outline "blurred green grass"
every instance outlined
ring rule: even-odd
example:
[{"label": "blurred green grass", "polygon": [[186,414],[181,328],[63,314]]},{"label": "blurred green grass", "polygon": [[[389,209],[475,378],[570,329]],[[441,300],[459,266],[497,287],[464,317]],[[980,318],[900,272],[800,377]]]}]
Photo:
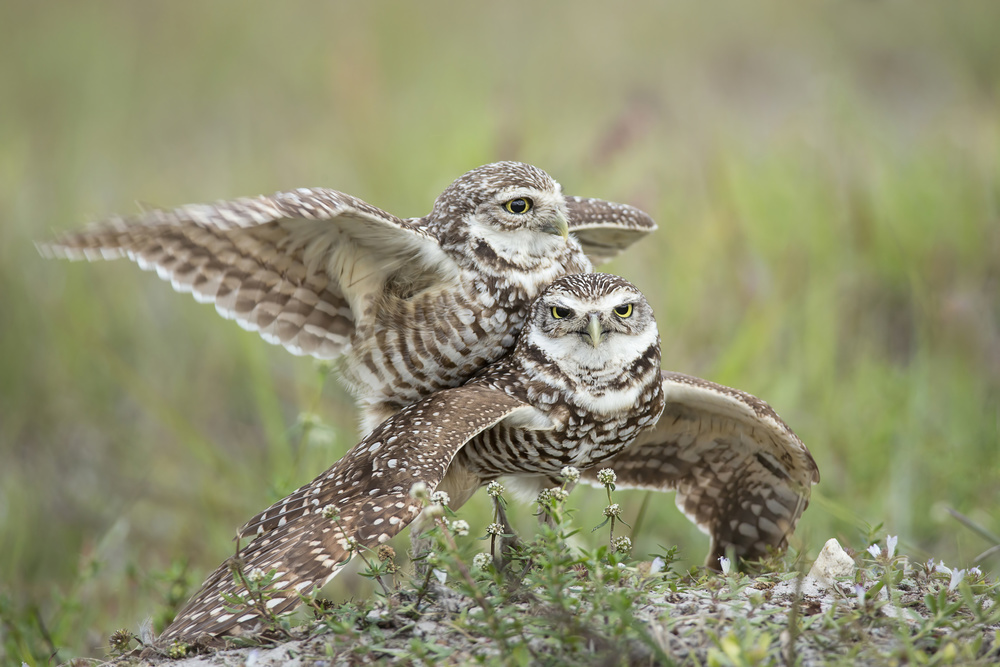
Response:
[{"label": "blurred green grass", "polygon": [[[571,193],[633,203],[653,213],[662,229],[606,269],[636,281],[658,311],[665,366],[742,388],[768,400],[809,445],[824,475],[797,533],[797,546],[814,554],[831,535],[857,543],[864,522],[884,525],[915,556],[965,565],[989,545],[945,515],[949,506],[1000,532],[1000,30],[1000,5],[980,1],[913,7],[884,3],[670,5],[646,2],[625,13],[597,3],[516,3],[498,7],[394,2],[371,6],[234,3],[12,3],[0,12],[0,366],[0,596],[25,619],[36,609],[63,658],[101,654],[109,632],[159,614],[166,594],[157,574],[187,561],[193,583],[230,553],[232,532],[250,515],[325,468],[355,442],[355,414],[347,395],[312,364],[266,344],[128,263],[85,265],[42,261],[31,242],[117,212],[318,185],[348,191],[399,215],[423,215],[438,192],[467,169],[498,159],[520,159],[546,168]],[[654,498],[636,543],[636,555],[678,542],[688,563],[700,563],[707,543],[668,502]],[[1,659],[36,661],[39,655],[6,626]],[[573,494],[596,518],[601,494]],[[302,414],[315,415],[332,428],[302,429]],[[465,514],[487,520],[486,502],[478,498]],[[626,495],[634,517],[644,495]],[[342,595],[358,591],[356,581],[343,582]]]}]

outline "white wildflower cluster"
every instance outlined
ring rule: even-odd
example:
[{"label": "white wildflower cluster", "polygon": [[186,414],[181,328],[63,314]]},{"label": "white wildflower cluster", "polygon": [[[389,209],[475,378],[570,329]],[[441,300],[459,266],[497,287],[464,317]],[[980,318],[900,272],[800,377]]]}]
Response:
[{"label": "white wildflower cluster", "polygon": [[617,476],[613,470],[609,468],[605,468],[598,471],[597,476],[598,482],[606,486],[615,484],[617,480]]},{"label": "white wildflower cluster", "polygon": [[266,573],[262,569],[258,568],[253,568],[245,575],[247,580],[252,583],[259,583],[263,581],[266,577]]},{"label": "white wildflower cluster", "polygon": [[568,497],[569,491],[561,487],[555,487],[550,489],[551,497],[555,500],[559,502],[565,501]]},{"label": "white wildflower cluster", "polygon": [[458,519],[449,523],[449,528],[453,534],[462,537],[469,535],[470,526],[466,520]]},{"label": "white wildflower cluster", "polygon": [[626,554],[630,552],[632,548],[632,542],[630,538],[626,536],[621,536],[613,540],[613,547],[616,552]]},{"label": "white wildflower cluster", "polygon": [[323,425],[323,421],[321,417],[315,413],[306,411],[304,411],[299,414],[299,423],[305,428],[312,428]]},{"label": "white wildflower cluster", "polygon": [[492,562],[492,557],[488,554],[484,552],[480,552],[475,555],[473,559],[473,566],[481,570],[487,570]]},{"label": "white wildflower cluster", "polygon": [[542,489],[538,494],[536,501],[539,505],[547,505],[551,503],[552,497],[552,493],[550,489]]},{"label": "white wildflower cluster", "polygon": [[326,504],[321,510],[321,514],[324,518],[335,521],[339,520],[339,513],[334,505],[330,504]]},{"label": "white wildflower cluster", "polygon": [[[894,558],[898,541],[898,536],[888,536],[886,542],[887,548],[885,554],[886,561]],[[875,558],[878,559],[882,556],[882,549],[877,543],[868,547],[867,551]]]},{"label": "white wildflower cluster", "polygon": [[500,523],[494,522],[487,526],[486,531],[488,535],[498,536],[503,534],[503,527]]},{"label": "white wildflower cluster", "polygon": [[450,505],[450,497],[448,493],[444,491],[435,491],[430,495],[430,499],[431,503],[446,506]]},{"label": "white wildflower cluster", "polygon": [[489,483],[487,487],[487,492],[490,497],[495,498],[500,497],[505,491],[504,487],[499,481],[494,480]]},{"label": "white wildflower cluster", "polygon": [[608,517],[620,518],[622,513],[620,506],[617,502],[607,506],[604,510],[604,515]]},{"label": "white wildflower cluster", "polygon": [[981,576],[981,572],[978,567],[967,569],[954,569],[947,567],[941,560],[936,563],[932,557],[927,564],[928,570],[949,575],[950,579],[948,590],[953,592],[964,579],[966,575]]},{"label": "white wildflower cluster", "polygon": [[357,539],[353,536],[349,536],[345,538],[344,543],[345,548],[349,551],[357,551],[359,548],[359,543]]},{"label": "white wildflower cluster", "polygon": [[560,475],[567,483],[574,484],[579,481],[581,474],[578,468],[571,466],[566,466],[561,469]]},{"label": "white wildflower cluster", "polygon": [[429,491],[425,482],[417,482],[412,485],[410,491],[410,496],[421,501],[427,500],[429,496]]}]

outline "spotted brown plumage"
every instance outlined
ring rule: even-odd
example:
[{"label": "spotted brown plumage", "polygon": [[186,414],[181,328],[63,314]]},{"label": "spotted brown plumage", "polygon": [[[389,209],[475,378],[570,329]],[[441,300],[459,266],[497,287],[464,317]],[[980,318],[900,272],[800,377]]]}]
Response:
[{"label": "spotted brown plumage", "polygon": [[[513,352],[461,387],[443,390],[408,406],[386,420],[326,472],[249,521],[238,534],[251,541],[238,553],[245,571],[274,572],[271,608],[276,614],[299,604],[298,593],[308,593],[337,574],[350,557],[353,539],[363,548],[375,548],[416,520],[422,505],[409,494],[415,483],[449,493],[452,509],[461,506],[476,490],[499,476],[512,477],[537,488],[557,485],[562,466],[594,467],[614,456],[634,438],[655,424],[663,405],[659,365],[659,340],[651,309],[639,291],[624,279],[604,274],[583,274],[559,278],[536,299]],[[253,610],[228,611],[221,595],[241,593],[225,564],[214,572],[159,639],[163,642],[254,631],[260,620]]]},{"label": "spotted brown plumage", "polygon": [[213,303],[220,314],[297,354],[341,361],[342,377],[361,402],[365,432],[402,407],[438,390],[459,385],[512,348],[531,301],[542,289],[560,276],[593,270],[587,252],[603,261],[655,228],[652,218],[636,208],[598,200],[563,196],[560,185],[539,168],[520,163],[501,162],[474,169],[456,180],[437,198],[429,215],[404,220],[340,191],[317,188],[149,212],[132,219],[114,219],[38,246],[45,256],[95,260],[128,257],[203,303]]},{"label": "spotted brown plumage", "polygon": [[[661,491],[676,490],[676,506],[712,539],[706,566],[719,570],[719,556],[734,556],[745,560],[765,557],[769,550],[783,550],[809,500],[812,485],[820,481],[819,470],[809,450],[767,403],[747,393],[684,374],[663,371],[662,387],[666,405],[655,429],[645,431],[633,443],[605,463],[616,471],[618,487]],[[600,486],[594,469],[583,472],[585,482]]]}]

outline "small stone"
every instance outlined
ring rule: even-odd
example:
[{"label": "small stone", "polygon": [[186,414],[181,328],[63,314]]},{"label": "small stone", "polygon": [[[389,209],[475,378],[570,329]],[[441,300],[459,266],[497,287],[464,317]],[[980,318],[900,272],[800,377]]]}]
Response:
[{"label": "small stone", "polygon": [[365,617],[366,622],[377,625],[389,619],[389,616],[384,609],[373,609]]},{"label": "small stone", "polygon": [[420,621],[413,627],[413,634],[420,639],[434,634],[440,630],[437,624],[429,621]]},{"label": "small stone", "polygon": [[856,566],[854,561],[844,550],[835,538],[831,538],[825,544],[809,572],[809,576],[815,579],[828,587],[832,586],[837,578],[853,576]]}]

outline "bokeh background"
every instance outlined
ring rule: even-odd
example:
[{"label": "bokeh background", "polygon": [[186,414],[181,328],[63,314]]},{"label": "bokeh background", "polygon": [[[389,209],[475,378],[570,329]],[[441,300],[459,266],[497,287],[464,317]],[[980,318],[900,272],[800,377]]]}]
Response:
[{"label": "bokeh background", "polygon": [[[352,193],[401,216],[423,215],[446,184],[470,168],[499,159],[520,159],[547,169],[569,192],[635,204],[655,215],[661,231],[604,268],[634,280],[657,309],[665,366],[741,388],[767,399],[809,445],[824,476],[798,529],[795,547],[813,556],[829,536],[860,549],[872,535],[899,534],[904,553],[966,567],[991,543],[949,516],[950,507],[996,534],[1000,527],[1000,2],[665,3],[531,2],[490,3],[6,2],[0,8],[0,555],[0,662],[103,655],[109,632],[163,615],[233,549],[230,538],[245,519],[324,469],[357,440],[350,398],[314,363],[268,345],[126,261],[91,265],[41,260],[32,242],[112,214],[308,186],[326,186]],[[635,536],[637,556],[677,543],[686,566],[701,563],[708,542],[673,507],[672,498],[625,493],[626,519],[648,507]],[[580,489],[581,525],[600,522],[601,493]],[[479,497],[462,514],[478,527],[489,519],[488,503]],[[365,595],[353,576],[340,595]],[[516,510],[522,530],[531,532],[533,516]],[[980,564],[997,572],[997,557]]]}]

